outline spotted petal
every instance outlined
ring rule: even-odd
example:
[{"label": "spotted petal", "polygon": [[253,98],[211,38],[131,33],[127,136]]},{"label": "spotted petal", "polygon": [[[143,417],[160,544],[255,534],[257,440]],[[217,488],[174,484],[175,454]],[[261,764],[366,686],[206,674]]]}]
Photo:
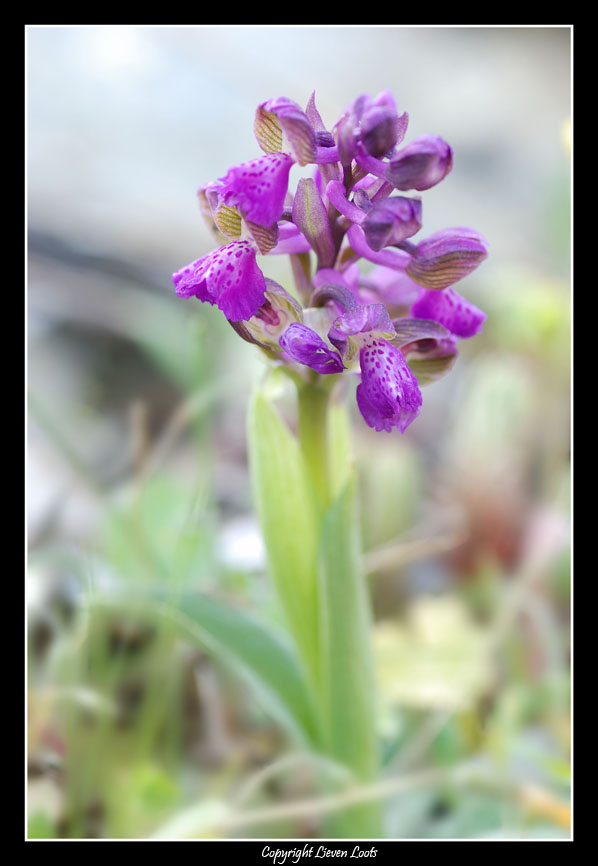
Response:
[{"label": "spotted petal", "polygon": [[334,321],[328,333],[329,340],[341,353],[347,360],[351,360],[358,349],[367,344],[375,337],[390,339],[395,336],[395,328],[384,305],[379,303],[360,305],[355,304]]},{"label": "spotted petal", "polygon": [[442,325],[450,332],[460,337],[467,338],[473,336],[481,331],[483,323],[487,317],[483,311],[457,293],[454,289],[448,288],[442,291],[424,289],[412,307],[411,315],[416,318],[434,320]]},{"label": "spotted petal", "polygon": [[272,226],[281,216],[288,187],[289,171],[294,162],[290,157],[282,153],[271,153],[241,164],[230,169],[225,177],[220,179],[219,195],[225,206],[238,208],[246,220],[265,226]]},{"label": "spotted petal", "polygon": [[256,248],[248,241],[236,241],[210,253],[172,274],[177,296],[185,298],[194,296],[203,302],[217,305],[229,320],[237,321],[250,319],[264,302],[266,287],[265,279],[256,262]]},{"label": "spotted petal", "polygon": [[360,359],[362,380],[357,389],[356,396],[359,409],[366,423],[376,430],[390,432],[395,428],[403,433],[420,413],[422,401],[421,393],[416,379],[400,351],[385,340],[372,338],[360,351]]}]

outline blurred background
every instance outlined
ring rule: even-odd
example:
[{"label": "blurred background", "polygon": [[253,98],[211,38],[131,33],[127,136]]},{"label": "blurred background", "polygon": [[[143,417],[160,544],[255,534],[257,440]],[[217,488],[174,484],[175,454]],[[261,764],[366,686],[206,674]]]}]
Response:
[{"label": "blurred background", "polygon": [[[364,553],[373,601],[385,772],[404,785],[386,800],[388,838],[569,838],[569,769],[570,95],[570,28],[136,26],[27,27],[28,352],[28,831],[30,838],[150,838],[217,835],[215,812],[234,801],[238,813],[315,794],[318,774],[218,653],[166,623],[101,604],[115,587],[193,586],[278,623],[246,472],[245,419],[249,392],[265,373],[265,363],[233,331],[216,308],[175,298],[171,273],[214,247],[197,207],[196,188],[260,153],[251,128],[257,104],[282,94],[305,106],[312,90],[328,127],[357,95],[390,89],[411,120],[406,141],[426,132],[440,135],[454,147],[455,165],[445,182],[423,194],[424,236],[447,226],[471,226],[489,240],[490,257],[458,290],[489,313],[483,334],[463,345],[452,373],[424,389],[424,411],[404,437],[371,432],[355,410],[354,445],[362,480]],[[316,811],[298,819],[231,822],[225,837],[306,838],[322,832]],[[495,782],[482,787],[464,782],[459,769],[474,758],[493,770]],[[287,261],[280,257],[261,261],[266,275],[288,285]]]}]

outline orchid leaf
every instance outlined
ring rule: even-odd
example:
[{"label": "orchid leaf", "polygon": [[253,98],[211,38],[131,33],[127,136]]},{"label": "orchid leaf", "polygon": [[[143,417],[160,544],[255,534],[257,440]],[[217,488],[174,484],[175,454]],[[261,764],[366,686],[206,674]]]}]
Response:
[{"label": "orchid leaf", "polygon": [[[352,476],[325,516],[321,538],[320,580],[321,682],[321,699],[324,710],[325,727],[324,734],[327,753],[352,770],[359,780],[375,778],[378,770],[378,753],[374,722],[375,695],[373,690],[374,670],[371,652],[371,621],[367,587],[361,568],[359,537],[355,496],[355,480]],[[381,831],[377,828],[378,814],[373,803],[360,806],[359,824],[373,834]],[[354,817],[349,809],[342,819],[349,826]]]},{"label": "orchid leaf", "polygon": [[267,552],[270,573],[279,599],[308,675],[313,683],[317,673],[318,645],[317,618],[317,517],[316,506],[299,443],[271,404],[264,390],[257,390],[249,407],[248,424],[248,442],[254,494]]}]

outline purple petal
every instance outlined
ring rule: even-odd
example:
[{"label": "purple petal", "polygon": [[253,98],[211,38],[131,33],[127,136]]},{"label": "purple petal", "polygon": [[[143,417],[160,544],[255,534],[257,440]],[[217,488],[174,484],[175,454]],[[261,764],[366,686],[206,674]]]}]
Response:
[{"label": "purple petal", "polygon": [[347,235],[348,239],[353,250],[360,256],[380,265],[397,270],[405,271],[413,258],[410,254],[394,248],[375,251],[368,245],[362,228],[355,224],[349,228]]},{"label": "purple petal", "polygon": [[431,290],[423,290],[420,296],[413,305],[411,315],[416,318],[434,320],[440,323],[452,333],[460,337],[467,338],[473,336],[481,331],[483,323],[487,317],[484,312],[449,287],[443,291]]},{"label": "purple petal", "polygon": [[365,277],[360,279],[360,286],[374,291],[382,302],[389,305],[410,306],[418,297],[421,292],[421,286],[414,282],[404,271],[383,267],[377,267]]},{"label": "purple petal", "polygon": [[421,201],[417,199],[412,199],[402,196],[394,196],[376,202],[368,212],[363,224],[363,228],[368,245],[375,251],[379,251],[387,246],[397,244],[416,234],[420,230],[422,223],[422,208]]},{"label": "purple petal", "polygon": [[401,143],[405,136],[408,126],[409,117],[407,112],[405,112],[399,116],[395,101],[391,91],[385,90],[378,94],[373,101],[372,106],[384,106],[391,107],[397,116],[397,139],[395,146]]},{"label": "purple petal", "polygon": [[360,359],[362,380],[356,391],[357,402],[361,413],[367,424],[378,431],[390,432],[396,428],[403,434],[407,428],[420,413],[422,401],[421,393],[416,379],[399,350],[383,339],[372,339],[360,351]]},{"label": "purple petal", "polygon": [[428,289],[442,290],[468,275],[480,265],[488,255],[486,242],[478,233],[469,228],[460,227],[441,230],[418,243],[413,252],[413,256],[407,268],[407,273],[414,281]]},{"label": "purple petal", "polygon": [[263,226],[272,226],[281,216],[288,187],[289,172],[294,161],[288,156],[281,153],[271,153],[231,168],[225,177],[220,179],[222,185],[219,192],[224,205],[237,207],[246,219]]},{"label": "purple petal", "polygon": [[366,212],[347,199],[344,185],[341,181],[331,180],[326,187],[326,195],[328,199],[339,212],[353,222],[359,224],[363,222],[366,216]]},{"label": "purple petal", "polygon": [[294,254],[311,251],[311,247],[308,240],[304,237],[296,226],[290,222],[281,222],[278,228],[278,243],[269,253],[269,255],[286,254]]},{"label": "purple petal", "polygon": [[366,151],[374,157],[382,157],[403,140],[407,127],[408,119],[406,112],[399,118],[394,98],[389,90],[379,94],[364,111],[360,123],[360,139]]},{"label": "purple petal", "polygon": [[312,126],[315,132],[322,131],[326,131],[326,128],[320,115],[315,103],[315,89],[311,95],[306,108],[306,115]]},{"label": "purple petal", "polygon": [[386,179],[386,173],[389,163],[368,154],[364,147],[358,144],[355,159],[360,167],[376,177]]},{"label": "purple petal", "polygon": [[438,183],[451,171],[453,164],[453,152],[449,145],[440,137],[431,135],[422,135],[414,140],[391,157],[386,173],[388,179],[398,190],[408,190],[413,189],[421,191],[429,189]]},{"label": "purple petal", "polygon": [[256,248],[248,241],[237,241],[220,248],[191,263],[173,274],[173,281],[178,296],[185,298],[194,296],[203,302],[217,305],[227,319],[236,321],[247,320],[253,316],[264,301],[266,286],[265,279],[256,262]]},{"label": "purple petal", "polygon": [[299,322],[295,322],[289,326],[279,340],[280,345],[291,359],[308,366],[321,374],[333,374],[342,372],[344,366],[339,353],[329,348],[322,338],[313,330]]},{"label": "purple petal", "polygon": [[342,274],[334,268],[322,268],[316,272],[312,280],[313,287],[316,289],[329,284],[342,286],[348,289],[352,289],[348,281],[347,282],[346,274]]},{"label": "purple petal", "polygon": [[370,341],[374,335],[379,336],[384,335],[390,337],[395,334],[395,328],[385,306],[379,303],[352,306],[338,318],[334,322],[328,333],[329,340],[344,354],[348,345],[348,337],[353,337],[360,334],[365,335],[360,342],[364,344]]},{"label": "purple petal", "polygon": [[340,158],[338,147],[335,145],[330,147],[318,146],[316,148],[316,153],[314,162],[318,164],[330,164],[338,162]]}]

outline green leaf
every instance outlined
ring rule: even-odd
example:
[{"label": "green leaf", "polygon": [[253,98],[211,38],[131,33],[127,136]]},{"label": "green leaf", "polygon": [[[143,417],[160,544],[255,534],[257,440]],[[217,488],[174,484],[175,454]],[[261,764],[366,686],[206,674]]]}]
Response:
[{"label": "green leaf", "polygon": [[345,401],[334,400],[329,404],[327,435],[328,479],[332,497],[338,496],[347,483],[353,465],[350,418]]},{"label": "green leaf", "polygon": [[57,835],[52,819],[44,812],[37,810],[29,817],[28,822],[27,835],[28,839],[55,839]]},{"label": "green leaf", "polygon": [[371,778],[377,770],[377,750],[372,721],[375,698],[373,691],[374,671],[371,649],[371,622],[367,586],[360,567],[360,548],[357,542],[359,536],[355,505],[355,482],[352,477],[326,515],[322,532],[320,584],[323,685],[324,698],[327,702],[331,755],[351,767],[363,778]]},{"label": "green leaf", "polygon": [[316,504],[299,443],[271,405],[263,390],[257,390],[249,407],[248,428],[248,441],[254,494],[268,557],[269,569],[279,598],[311,684],[316,683],[318,663],[317,590],[317,517]]},{"label": "green leaf", "polygon": [[316,737],[315,715],[308,688],[298,661],[284,636],[249,613],[236,608],[225,602],[202,593],[185,593],[175,598],[162,596],[148,600],[150,609],[153,613],[173,620],[180,636],[200,645],[239,675],[262,700],[266,708],[296,739],[305,744],[315,743]]},{"label": "green leaf", "polygon": [[[355,478],[351,477],[342,492],[327,512],[324,522],[321,543],[320,582],[320,610],[322,682],[321,699],[325,707],[325,740],[327,753],[351,769],[359,780],[370,780],[376,777],[379,767],[378,750],[375,729],[376,700],[374,690],[374,670],[371,647],[371,618],[365,578],[361,571],[361,556],[355,499]],[[343,819],[344,827],[365,837],[380,833],[378,804],[370,803],[349,810]]]}]

